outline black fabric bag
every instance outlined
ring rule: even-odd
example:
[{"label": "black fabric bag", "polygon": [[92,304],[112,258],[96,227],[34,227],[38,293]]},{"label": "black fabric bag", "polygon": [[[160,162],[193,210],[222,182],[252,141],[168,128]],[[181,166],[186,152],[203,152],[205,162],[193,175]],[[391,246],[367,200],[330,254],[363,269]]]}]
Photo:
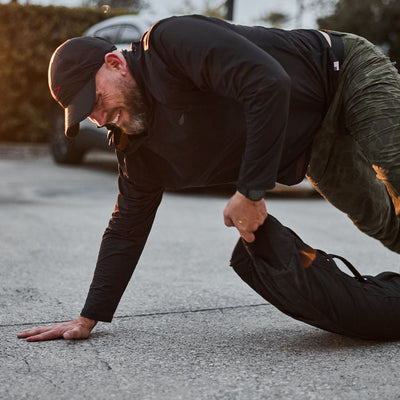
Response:
[{"label": "black fabric bag", "polygon": [[[400,275],[393,272],[384,272],[376,276],[361,276],[351,264],[341,257],[327,254],[323,251],[314,249],[307,245],[291,230],[269,215],[264,224],[257,230],[255,243],[247,243],[240,239],[232,254],[231,265],[239,276],[261,296],[284,313],[296,319],[324,330],[340,334],[364,339],[385,340],[400,339]],[[340,258],[356,276],[353,277],[341,271],[332,258]]]}]

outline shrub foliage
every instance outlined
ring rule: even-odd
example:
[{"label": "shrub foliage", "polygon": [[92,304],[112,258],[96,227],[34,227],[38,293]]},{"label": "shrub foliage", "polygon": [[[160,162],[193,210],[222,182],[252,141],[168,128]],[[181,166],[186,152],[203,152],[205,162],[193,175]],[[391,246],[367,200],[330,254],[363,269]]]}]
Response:
[{"label": "shrub foliage", "polygon": [[84,31],[92,25],[110,16],[96,9],[29,5],[21,5],[13,3],[0,4],[0,141],[17,141],[44,142],[48,140],[52,112],[57,103],[53,100],[48,89],[47,78],[48,63],[55,48],[67,39],[82,35]]},{"label": "shrub foliage", "polygon": [[321,28],[331,29],[341,31],[349,32],[363,36],[375,44],[381,46],[392,60],[397,62],[397,68],[400,69],[400,0],[338,0],[333,15],[318,19],[318,23]]}]

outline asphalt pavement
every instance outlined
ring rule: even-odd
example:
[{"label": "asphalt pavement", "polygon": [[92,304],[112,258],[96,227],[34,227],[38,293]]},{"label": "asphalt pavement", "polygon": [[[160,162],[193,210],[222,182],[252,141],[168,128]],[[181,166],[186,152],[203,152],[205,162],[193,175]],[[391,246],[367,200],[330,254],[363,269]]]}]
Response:
[{"label": "asphalt pavement", "polygon": [[[94,154],[80,167],[57,166],[53,163],[45,146],[0,146],[0,332],[2,341],[0,349],[0,399],[172,399],[250,399],[400,399],[400,343],[357,340],[326,332],[294,320],[278,311],[245,285],[229,266],[230,256],[238,237],[234,229],[224,227],[222,212],[229,196],[223,192],[166,193],[142,257],[111,324],[99,323],[87,341],[56,341],[31,343],[16,337],[19,331],[36,326],[74,319],[82,308],[92,276],[102,235],[114,206],[117,194],[115,161],[111,155]],[[267,201],[268,211],[299,234],[310,245],[346,257],[364,274],[376,274],[384,270],[400,271],[399,256],[359,232],[348,218],[319,197],[312,196],[306,184],[290,192],[274,193]]]}]

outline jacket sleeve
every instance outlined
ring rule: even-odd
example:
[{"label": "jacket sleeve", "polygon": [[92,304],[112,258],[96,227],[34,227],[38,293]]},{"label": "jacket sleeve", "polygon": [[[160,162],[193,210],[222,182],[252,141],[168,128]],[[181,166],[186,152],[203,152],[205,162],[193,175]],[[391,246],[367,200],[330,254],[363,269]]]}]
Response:
[{"label": "jacket sleeve", "polygon": [[118,181],[119,191],[116,206],[108,226],[104,233],[93,278],[85,304],[81,313],[84,317],[100,321],[110,322],[142,252],[152,225],[157,209],[162,197],[163,190],[159,188],[141,188],[136,186],[122,173],[120,168]]},{"label": "jacket sleeve", "polygon": [[291,82],[290,77],[276,59],[242,35],[229,28],[229,25],[197,16],[188,16],[168,19],[150,33],[149,47],[154,46],[157,52],[161,54],[167,66],[202,91],[211,91],[219,95],[229,97],[243,105],[246,121],[246,144],[238,180],[238,188],[261,190],[274,188],[284,143],[289,109]]}]

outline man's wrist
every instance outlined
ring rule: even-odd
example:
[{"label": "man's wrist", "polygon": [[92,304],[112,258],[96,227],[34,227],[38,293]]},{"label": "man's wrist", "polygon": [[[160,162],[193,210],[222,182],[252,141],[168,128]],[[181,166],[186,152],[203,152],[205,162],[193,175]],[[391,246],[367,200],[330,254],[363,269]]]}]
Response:
[{"label": "man's wrist", "polygon": [[95,327],[98,321],[89,318],[83,317],[81,314],[78,319],[91,330]]},{"label": "man's wrist", "polygon": [[237,191],[243,195],[248,199],[252,201],[258,201],[265,197],[266,190],[258,190],[241,188],[237,188]]}]

